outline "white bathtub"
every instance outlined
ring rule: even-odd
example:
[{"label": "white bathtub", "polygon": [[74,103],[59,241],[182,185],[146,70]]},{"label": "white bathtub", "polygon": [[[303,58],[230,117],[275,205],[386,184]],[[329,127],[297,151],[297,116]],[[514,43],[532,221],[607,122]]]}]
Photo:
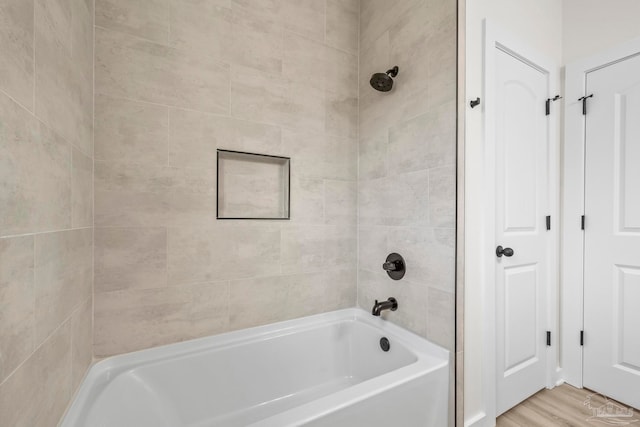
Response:
[{"label": "white bathtub", "polygon": [[[447,426],[448,377],[449,373],[447,351],[409,332],[359,309],[348,309],[136,352],[104,360],[92,366],[60,427],[184,427],[245,426],[261,427],[312,426],[393,426],[404,427]],[[388,337],[391,350],[384,352],[380,345],[381,337]]]}]

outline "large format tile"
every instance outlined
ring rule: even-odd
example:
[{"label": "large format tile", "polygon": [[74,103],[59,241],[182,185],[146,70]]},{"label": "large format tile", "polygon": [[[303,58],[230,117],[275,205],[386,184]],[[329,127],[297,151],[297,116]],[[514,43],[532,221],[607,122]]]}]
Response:
[{"label": "large format tile", "polygon": [[326,40],[327,44],[351,53],[358,53],[358,38],[359,24],[360,4],[360,0],[327,0],[326,5]]},{"label": "large format tile", "polygon": [[95,103],[95,160],[124,161],[140,164],[146,164],[167,165],[167,137],[169,116],[168,107],[110,97],[96,94]]},{"label": "large format tile", "polygon": [[34,1],[16,0],[5,0],[0,5],[0,57],[4,60],[0,61],[0,89],[15,99],[28,109],[33,110],[33,89],[34,67],[33,57],[34,51]]},{"label": "large format tile", "polygon": [[140,290],[136,289],[99,293],[95,297],[95,355],[100,357],[152,347],[223,332],[228,328],[228,312],[227,307],[229,288],[228,281],[194,285]]},{"label": "large format tile", "polygon": [[[286,315],[282,309],[286,304],[289,286],[288,281],[282,277],[264,277],[258,278],[232,281],[230,285],[229,308],[229,329],[238,329],[270,323],[286,319]],[[265,303],[269,300],[273,303]]]},{"label": "large format tile", "polygon": [[95,22],[97,26],[120,31],[136,36],[159,42],[167,43],[169,36],[169,6],[170,0],[95,0]]},{"label": "large format tile", "polygon": [[168,279],[170,285],[184,283],[196,283],[261,276],[276,275],[280,273],[280,229],[278,225],[246,225],[239,223],[227,225],[220,224],[207,228],[169,228],[168,233]]},{"label": "large format tile", "polygon": [[14,427],[56,426],[72,396],[71,375],[71,336],[69,324],[66,323],[59,328],[32,354],[30,358],[15,371],[5,382],[0,385],[0,410],[3,425]]},{"label": "large format tile", "polygon": [[35,328],[33,264],[34,252],[34,239],[32,235],[23,237],[7,238],[0,239],[0,383],[32,353],[35,348]]},{"label": "large format tile", "polygon": [[93,160],[74,147],[72,150],[72,174],[71,197],[71,219],[72,227],[76,228],[85,227],[91,227],[93,224]]},{"label": "large format tile", "polygon": [[388,252],[398,252],[402,254],[408,267],[403,280],[422,285],[453,292],[454,283],[452,279],[455,273],[455,230],[446,228],[408,227],[394,227],[389,229],[388,234],[387,246]]},{"label": "large format tile", "polygon": [[196,226],[211,224],[215,217],[215,183],[214,169],[178,168],[163,166],[149,166],[142,168],[130,163],[95,162],[95,226],[141,227]]},{"label": "large format tile", "polygon": [[282,68],[283,43],[284,30],[279,21],[278,15],[280,11],[280,2],[266,1],[234,1],[232,3],[232,16],[231,43],[229,53],[229,60],[235,66],[240,66],[263,72],[281,73]]},{"label": "large format tile", "polygon": [[69,228],[71,219],[71,169],[70,165],[71,159],[70,146],[61,138],[6,96],[0,95],[0,165],[0,180],[3,184],[0,194],[0,235],[6,235]]},{"label": "large format tile", "polygon": [[177,49],[115,32],[96,28],[96,93],[103,94],[214,113],[227,113],[229,109],[229,65],[211,57],[188,50]]},{"label": "large format tile", "polygon": [[93,317],[93,300],[91,296],[74,312],[70,319],[71,339],[71,370],[72,390],[75,390],[81,383],[92,361],[93,355],[93,327],[92,323]]},{"label": "large format tile", "polygon": [[400,175],[365,181],[360,181],[358,201],[360,223],[366,225],[412,226],[421,225],[428,225],[430,204],[429,196],[430,182],[428,171],[418,171]]},{"label": "large format tile", "polygon": [[350,225],[355,226],[357,221],[357,183],[354,181],[341,181],[325,180],[325,223],[335,225]]},{"label": "large format tile", "polygon": [[230,1],[226,0],[169,0],[170,13],[169,20],[170,27],[169,44],[180,49],[191,49],[202,55],[209,56],[227,61],[231,54],[232,30],[232,15]]},{"label": "large format tile", "polygon": [[388,157],[389,173],[397,174],[412,171],[452,165],[455,163],[455,104],[452,102],[440,108],[413,118],[399,124],[390,129],[389,136]]},{"label": "large format tile", "polygon": [[[258,73],[246,68],[234,67],[231,80],[231,111],[233,116],[241,119],[252,120],[285,127],[317,131],[325,128],[325,107],[324,92],[316,88],[292,81],[285,80],[278,74]],[[339,109],[340,105],[337,105],[334,110]]]},{"label": "large format tile", "polygon": [[455,296],[453,292],[449,292],[429,287],[428,291],[427,314],[427,338],[451,351],[454,351],[455,339]]},{"label": "large format tile", "polygon": [[95,292],[103,292],[122,289],[139,289],[160,287],[167,286],[167,233],[165,228],[95,228],[95,264],[94,268]]},{"label": "large format tile", "polygon": [[431,226],[454,228],[456,221],[456,175],[455,166],[445,166],[429,170],[429,222]]},{"label": "large format tile", "polygon": [[92,232],[91,228],[86,228],[35,235],[35,290],[36,336],[37,342],[42,342],[47,336],[64,322],[80,304],[91,296],[92,288]]},{"label": "large format tile", "polygon": [[37,64],[35,78],[35,114],[67,140],[75,145],[87,155],[92,155],[93,94],[92,75],[93,55],[93,32],[90,23],[91,11],[87,10],[86,2],[78,0],[71,2],[59,0],[35,0],[35,26],[35,52]]},{"label": "large format tile", "polygon": [[217,149],[221,149],[275,155],[281,154],[281,131],[278,127],[242,120],[192,111],[176,109],[170,109],[169,147],[169,165],[180,167],[201,167],[215,170]]}]

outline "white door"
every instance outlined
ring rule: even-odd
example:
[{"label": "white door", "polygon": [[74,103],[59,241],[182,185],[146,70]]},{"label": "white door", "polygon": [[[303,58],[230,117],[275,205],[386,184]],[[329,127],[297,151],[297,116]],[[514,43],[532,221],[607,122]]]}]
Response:
[{"label": "white door", "polygon": [[548,162],[549,138],[548,118],[545,114],[545,102],[548,97],[548,74],[497,48],[493,51],[496,56],[495,145],[496,154],[495,173],[495,224],[496,228],[495,245],[514,250],[512,256],[495,256],[496,280],[496,350],[497,394],[496,407],[498,415],[509,409],[546,386],[546,291],[548,280],[548,235],[545,228],[549,194],[548,178]]},{"label": "white door", "polygon": [[584,304],[584,386],[640,409],[640,56],[636,56],[587,74],[587,94],[595,94],[589,99],[586,120]]}]

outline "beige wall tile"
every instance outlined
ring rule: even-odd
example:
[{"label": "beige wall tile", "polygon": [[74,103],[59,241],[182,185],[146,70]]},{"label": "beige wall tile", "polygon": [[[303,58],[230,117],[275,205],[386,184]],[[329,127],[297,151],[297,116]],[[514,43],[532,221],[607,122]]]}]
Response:
[{"label": "beige wall tile", "polygon": [[[92,155],[92,119],[93,113],[92,74],[86,74],[92,51],[85,45],[91,44],[92,32],[89,23],[77,20],[82,18],[86,22],[90,16],[88,11],[82,10],[87,5],[82,1],[69,2],[60,0],[47,1],[36,0],[35,5],[36,11],[35,52],[37,64],[35,78],[35,114],[69,142],[75,145],[87,155]],[[75,28],[84,28],[76,31]]]},{"label": "beige wall tile", "polygon": [[428,316],[427,325],[427,335],[429,339],[451,351],[454,351],[455,337],[455,326],[454,319],[455,315],[454,300],[454,293],[429,287],[427,309]]},{"label": "beige wall tile", "polygon": [[261,276],[276,275],[280,273],[280,229],[278,225],[248,225],[238,223],[229,225],[220,224],[207,228],[169,228],[168,233],[168,278],[170,286],[185,283],[196,283]]},{"label": "beige wall tile", "polygon": [[169,0],[170,12],[169,21],[170,27],[169,44],[174,47],[193,50],[200,54],[217,58],[221,60],[227,60],[231,57],[232,29],[232,14],[230,1],[222,0]]},{"label": "beige wall tile", "polygon": [[5,0],[0,5],[0,58],[0,89],[15,99],[29,110],[33,112],[33,89],[34,67],[33,57],[34,49],[34,6],[33,1],[17,0]]},{"label": "beige wall tile", "polygon": [[388,132],[386,129],[370,136],[361,137],[359,143],[359,165],[358,172],[360,180],[367,180],[385,177],[388,172],[388,163],[390,160],[388,154]]},{"label": "beige wall tile", "polygon": [[455,233],[453,229],[417,227],[395,227],[388,232],[387,247],[388,252],[400,252],[404,258],[408,269],[403,279],[418,284],[452,292],[454,284],[451,279],[455,273]]},{"label": "beige wall tile", "polygon": [[167,233],[165,228],[110,228],[95,228],[94,276],[96,293],[122,289],[138,289],[162,287],[167,285]]},{"label": "beige wall tile", "polygon": [[428,225],[429,219],[429,184],[430,186],[429,175],[427,171],[419,171],[410,173],[372,180],[359,182],[359,194],[358,202],[360,223],[364,225],[387,225],[391,226]]},{"label": "beige wall tile", "polygon": [[283,44],[284,30],[280,23],[280,1],[266,1],[244,0],[239,1],[233,0],[232,5],[232,24],[230,60],[234,66],[240,66],[264,72],[280,73],[282,69]]},{"label": "beige wall tile", "polygon": [[307,272],[320,272],[326,268],[324,247],[326,239],[326,227],[320,226],[292,226],[283,228],[282,232],[281,253],[281,266],[283,274],[291,274]]},{"label": "beige wall tile", "polygon": [[97,26],[119,31],[158,42],[167,42],[169,35],[169,6],[170,0],[95,0],[95,22]]},{"label": "beige wall tile", "polygon": [[65,409],[72,394],[70,365],[71,367],[71,337],[69,324],[65,323],[50,336],[13,375],[0,385],[0,410],[3,425],[14,427],[56,426]]},{"label": "beige wall tile", "polygon": [[389,132],[388,161],[389,173],[396,174],[412,171],[433,168],[446,165],[453,165],[455,161],[455,103],[449,103],[444,106],[433,111],[410,119],[391,128]]},{"label": "beige wall tile", "polygon": [[229,291],[228,281],[204,284],[141,290],[136,289],[116,291],[96,294],[95,305],[95,345],[94,349],[96,356],[101,357],[122,353],[218,333],[227,330],[228,318],[227,304]]},{"label": "beige wall tile", "polygon": [[205,55],[197,54],[191,51],[178,49],[136,38],[123,34],[98,28],[96,32],[96,93],[215,113],[227,113],[229,109],[229,65]]},{"label": "beige wall tile", "polygon": [[455,197],[456,193],[455,174],[455,166],[445,166],[440,168],[436,168],[429,171],[429,223],[433,226],[453,228],[455,227],[456,202]]},{"label": "beige wall tile", "polygon": [[166,165],[168,161],[168,107],[110,97],[103,95],[96,95],[95,102],[95,160],[122,161],[144,164]]},{"label": "beige wall tile", "polygon": [[362,270],[366,270],[377,273],[382,270],[382,265],[386,260],[387,255],[392,251],[400,250],[393,246],[388,244],[389,234],[393,233],[393,230],[384,226],[366,226],[362,225],[358,227],[358,241],[359,245],[358,260],[358,268]]},{"label": "beige wall tile", "polygon": [[80,304],[91,296],[92,288],[92,232],[91,228],[86,228],[35,235],[35,302],[36,324],[36,342],[40,343],[65,321]]},{"label": "beige wall tile", "polygon": [[89,227],[93,226],[93,160],[74,147],[72,150],[72,167],[71,200],[71,219],[72,227],[78,228],[81,227]]},{"label": "beige wall tile", "polygon": [[[229,309],[229,326],[232,330],[272,323],[286,318],[282,310],[283,304],[287,299],[289,288],[289,282],[282,277],[264,277],[258,278],[232,281],[230,285]],[[265,303],[265,301],[273,301],[274,303]]]},{"label": "beige wall tile", "polygon": [[5,191],[0,192],[0,235],[9,235],[65,228],[69,228],[71,219],[71,166],[71,155],[69,145],[21,107],[4,95],[0,95],[0,118],[4,130],[0,135],[0,180]]},{"label": "beige wall tile", "polygon": [[291,184],[291,204],[290,219],[292,223],[299,224],[311,224],[320,225],[324,223],[324,210],[325,206],[324,195],[324,181],[320,179],[293,178]]},{"label": "beige wall tile", "polygon": [[343,181],[325,180],[325,223],[335,225],[351,225],[355,226],[357,221],[357,183],[354,181]]},{"label": "beige wall tile", "polygon": [[81,383],[92,361],[93,353],[93,298],[90,297],[75,311],[70,319],[71,345],[71,372],[72,390],[75,390]]},{"label": "beige wall tile", "polygon": [[241,119],[252,120],[285,127],[309,130],[323,130],[325,125],[324,92],[316,88],[299,83],[283,80],[281,76],[276,74],[257,73],[246,68],[238,68],[234,67],[231,80],[231,111],[233,116]]},{"label": "beige wall tile", "polygon": [[325,6],[324,2],[313,0],[281,0],[281,11],[279,15],[280,21],[285,29],[305,36],[313,40],[324,41],[325,31]]},{"label": "beige wall tile", "polygon": [[351,53],[358,53],[358,41],[360,2],[359,0],[327,0],[326,5],[326,40],[327,44]]},{"label": "beige wall tile", "polygon": [[329,134],[349,137],[355,139],[358,135],[358,99],[354,96],[349,96],[343,93],[328,91],[325,92],[326,100],[326,122],[325,131]]},{"label": "beige wall tile", "polygon": [[277,127],[249,121],[185,110],[171,109],[170,114],[169,145],[169,165],[180,167],[201,167],[215,170],[216,164],[216,149],[222,149],[274,155],[281,154],[281,130]]},{"label": "beige wall tile", "polygon": [[[385,316],[434,341],[451,349],[450,339],[453,335],[453,305],[446,299],[452,294],[455,284],[455,162],[456,2],[433,2],[421,0],[369,0],[361,3],[359,43],[359,179],[358,183],[359,235],[359,257],[358,302],[364,308],[369,310],[375,298],[383,299],[393,294],[400,302],[399,310]],[[388,280],[380,265],[387,253],[393,251],[403,255],[407,263],[407,272],[401,287]],[[368,80],[372,73],[384,71],[396,64],[400,69],[392,91],[385,93],[376,92],[369,87]]]},{"label": "beige wall tile", "polygon": [[95,162],[95,225],[100,226],[135,227],[200,226],[211,224],[215,218],[215,182],[214,169],[177,168],[165,166],[149,166],[142,168],[134,164],[110,162]]},{"label": "beige wall tile", "polygon": [[8,375],[35,350],[34,275],[34,239],[32,235],[23,237],[7,238],[0,239],[0,384],[6,379]]},{"label": "beige wall tile", "polygon": [[183,226],[187,227],[200,226],[209,226],[215,219],[215,212],[216,206],[215,195],[207,197],[197,193],[182,193],[175,191],[171,191],[163,193],[155,193],[119,191],[108,191],[95,189],[95,225],[103,227],[152,227]]}]

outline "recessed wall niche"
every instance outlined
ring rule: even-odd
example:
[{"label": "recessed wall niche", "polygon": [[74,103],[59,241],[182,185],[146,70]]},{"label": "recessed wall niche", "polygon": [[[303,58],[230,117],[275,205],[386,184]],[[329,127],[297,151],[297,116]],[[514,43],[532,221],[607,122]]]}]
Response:
[{"label": "recessed wall niche", "polygon": [[288,220],[290,216],[290,158],[270,155],[226,150],[217,150],[217,219],[257,219]]}]

